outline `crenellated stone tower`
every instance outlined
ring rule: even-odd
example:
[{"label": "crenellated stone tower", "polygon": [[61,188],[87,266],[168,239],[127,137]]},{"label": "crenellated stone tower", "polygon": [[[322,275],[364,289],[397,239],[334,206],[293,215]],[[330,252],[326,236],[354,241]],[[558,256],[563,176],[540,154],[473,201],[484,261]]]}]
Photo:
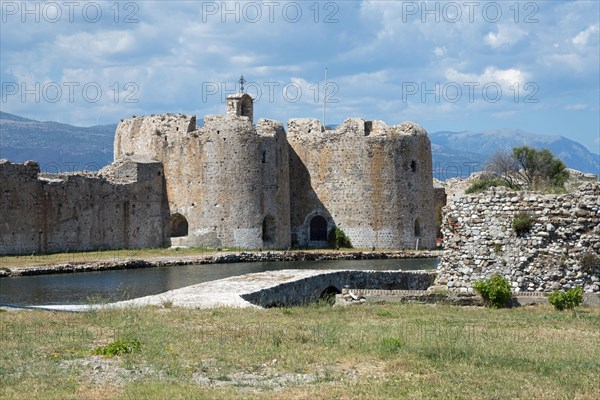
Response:
[{"label": "crenellated stone tower", "polygon": [[228,96],[227,103],[228,115],[209,115],[204,118],[204,127],[197,128],[195,116],[169,114],[134,118],[122,121],[118,126],[115,138],[115,161],[124,157],[143,156],[162,162],[164,166],[165,182],[170,213],[169,228],[170,245],[219,248],[230,247],[254,249],[265,248],[286,248],[290,246],[288,148],[282,124],[276,121],[261,119],[256,125],[252,124],[252,97],[246,94]]},{"label": "crenellated stone tower", "polygon": [[0,162],[0,175],[8,186],[0,194],[0,254],[163,246],[174,245],[217,248],[284,249],[294,245],[324,247],[334,227],[341,227],[356,248],[400,249],[431,248],[435,246],[434,202],[430,142],[424,129],[411,121],[389,127],[384,122],[350,118],[334,130],[326,130],[317,119],[293,119],[289,121],[287,135],[281,122],[265,119],[253,124],[253,98],[243,91],[227,97],[227,114],[205,116],[202,127],[197,126],[195,116],[183,114],[152,115],[122,120],[115,133],[114,148],[115,163],[94,175],[81,173],[70,176],[39,176],[39,167]]},{"label": "crenellated stone tower", "polygon": [[431,146],[426,131],[415,123],[405,122],[399,125],[387,126],[383,121],[368,121],[358,118],[349,118],[335,130],[323,130],[319,121],[315,119],[291,119],[288,124],[288,141],[290,145],[290,199],[292,242],[299,245],[323,245],[328,233],[336,226],[342,229],[356,248],[400,249],[433,248],[435,244],[434,197],[432,171]]}]

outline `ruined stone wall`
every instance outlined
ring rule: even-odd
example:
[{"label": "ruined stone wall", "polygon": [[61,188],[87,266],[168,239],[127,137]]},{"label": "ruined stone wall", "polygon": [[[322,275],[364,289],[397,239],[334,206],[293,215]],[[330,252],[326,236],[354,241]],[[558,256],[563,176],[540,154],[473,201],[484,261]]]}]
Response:
[{"label": "ruined stone wall", "polygon": [[361,119],[348,119],[334,131],[322,131],[320,123],[317,119],[291,119],[288,124],[288,141],[290,145],[290,184],[291,220],[293,240],[301,245],[310,243],[310,222],[317,214],[327,219],[329,230],[335,225],[342,229],[350,239],[354,247],[365,248],[414,249],[418,240],[419,248],[431,248],[435,246],[434,200],[431,164],[431,147],[427,134],[420,126],[409,122],[389,127],[380,121],[365,121]]},{"label": "ruined stone wall", "polygon": [[162,246],[166,240],[163,234],[167,216],[164,207],[162,166],[158,163],[126,161],[108,167],[96,174],[41,175],[39,165],[33,162],[18,164],[0,160],[0,180],[2,184],[0,192],[0,254],[23,254],[108,249],[154,247]]},{"label": "ruined stone wall", "polygon": [[196,129],[194,117],[183,115],[159,115],[123,121],[119,125],[115,139],[115,159],[128,155],[141,155],[152,158],[164,164],[168,204],[172,215],[179,214],[186,218],[189,226],[189,232],[186,238],[173,238],[172,243],[196,247],[287,248],[290,244],[289,209],[289,189],[287,155],[287,145],[282,125],[276,121],[262,120],[254,127],[248,118],[230,115],[205,116],[203,128]]},{"label": "ruined stone wall", "polygon": [[[438,269],[437,285],[444,285],[450,290],[467,292],[472,290],[473,283],[498,273],[510,281],[514,292],[543,292],[580,286],[587,292],[600,292],[600,190],[600,183],[582,185],[576,193],[560,195],[547,195],[524,192],[513,192],[504,188],[493,188],[483,193],[455,198],[444,210],[443,226],[445,251]],[[536,219],[529,232],[518,235],[511,224],[518,213],[528,213]]]}]

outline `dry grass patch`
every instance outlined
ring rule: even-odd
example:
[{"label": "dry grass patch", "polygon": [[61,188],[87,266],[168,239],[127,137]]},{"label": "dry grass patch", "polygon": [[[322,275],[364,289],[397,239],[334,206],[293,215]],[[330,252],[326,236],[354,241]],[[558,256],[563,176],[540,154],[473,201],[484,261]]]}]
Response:
[{"label": "dry grass patch", "polygon": [[[171,307],[168,313],[152,307],[136,309],[106,310],[77,314],[34,311],[0,314],[0,398],[117,398],[128,399],[159,398],[358,398],[363,399],[410,398],[522,398],[526,392],[528,398],[594,398],[600,388],[597,378],[600,368],[600,310],[585,308],[575,313],[559,313],[546,306],[506,310],[415,305],[390,304],[343,308],[309,306],[290,309],[236,309],[194,310]],[[140,350],[106,359],[90,355],[96,347],[126,337],[140,339]]]}]

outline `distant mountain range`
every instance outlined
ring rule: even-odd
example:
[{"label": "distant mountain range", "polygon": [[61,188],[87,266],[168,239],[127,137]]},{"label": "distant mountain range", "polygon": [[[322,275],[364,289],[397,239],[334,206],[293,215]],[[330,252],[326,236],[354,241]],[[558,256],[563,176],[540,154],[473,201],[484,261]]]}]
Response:
[{"label": "distant mountain range", "polygon": [[[34,160],[39,163],[43,171],[52,172],[87,170],[97,170],[113,161],[113,140],[117,124],[102,125],[83,128],[55,122],[42,122],[24,118],[0,111],[0,159],[5,158],[15,162]],[[482,169],[487,159],[496,151],[525,145],[537,148],[546,148],[561,159],[568,167],[584,172],[600,175],[600,155],[592,153],[579,143],[561,136],[551,136],[528,133],[518,129],[501,129],[503,130],[453,132],[445,131],[429,133],[432,146],[434,176],[438,179],[443,180],[458,176],[464,177]]]},{"label": "distant mountain range", "polygon": [[43,171],[52,172],[65,172],[83,170],[97,170],[113,162],[113,143],[114,135],[117,124],[95,126],[84,128],[53,122],[42,122],[28,119],[0,111],[0,159],[8,159],[14,162],[23,162],[29,160],[37,161]]},{"label": "distant mountain range", "polygon": [[471,173],[482,169],[491,155],[500,150],[510,150],[515,147],[522,146],[528,146],[540,149],[547,149],[560,159],[570,168],[600,176],[600,155],[592,153],[584,146],[577,142],[561,136],[552,136],[529,133],[518,129],[501,129],[499,130],[453,132],[445,131],[435,132],[429,134],[432,145],[434,176],[441,180],[457,176],[465,177]]}]

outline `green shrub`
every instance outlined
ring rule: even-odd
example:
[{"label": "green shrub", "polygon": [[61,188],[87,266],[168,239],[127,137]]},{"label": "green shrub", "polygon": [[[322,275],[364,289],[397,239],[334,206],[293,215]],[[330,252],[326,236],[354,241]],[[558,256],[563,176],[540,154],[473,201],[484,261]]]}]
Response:
[{"label": "green shrub", "polygon": [[500,275],[496,274],[487,280],[475,282],[474,288],[483,298],[486,304],[487,305],[493,308],[499,308],[507,306],[512,298],[511,288],[510,283]]},{"label": "green shrub", "polygon": [[524,212],[519,212],[521,213],[516,214],[512,222],[512,226],[517,235],[521,236],[526,233],[529,232],[535,221],[535,217],[528,213]]},{"label": "green shrub", "polygon": [[596,254],[591,251],[589,251],[582,254],[580,258],[580,263],[581,267],[584,272],[591,272],[595,269],[600,269],[600,257]]},{"label": "green shrub", "polygon": [[390,355],[398,353],[405,344],[403,340],[398,338],[385,337],[381,339],[380,346],[380,350],[383,355]]},{"label": "green shrub", "polygon": [[479,179],[469,186],[465,191],[466,194],[471,194],[483,192],[491,187],[498,187],[502,186],[506,187],[510,187],[509,183],[505,179],[492,178],[487,179]]},{"label": "green shrub", "polygon": [[92,354],[96,355],[100,355],[106,357],[111,357],[131,353],[140,349],[141,347],[141,342],[135,338],[130,339],[119,339],[114,342],[110,343],[105,346],[99,347],[93,350]]},{"label": "green shrub", "polygon": [[336,227],[329,233],[328,241],[330,247],[335,248],[350,248],[352,247],[351,243],[349,239],[342,230]]},{"label": "green shrub", "polygon": [[556,290],[550,295],[549,299],[549,303],[551,304],[558,310],[572,309],[581,304],[583,299],[583,289],[580,287],[576,287],[567,290],[566,292]]}]

